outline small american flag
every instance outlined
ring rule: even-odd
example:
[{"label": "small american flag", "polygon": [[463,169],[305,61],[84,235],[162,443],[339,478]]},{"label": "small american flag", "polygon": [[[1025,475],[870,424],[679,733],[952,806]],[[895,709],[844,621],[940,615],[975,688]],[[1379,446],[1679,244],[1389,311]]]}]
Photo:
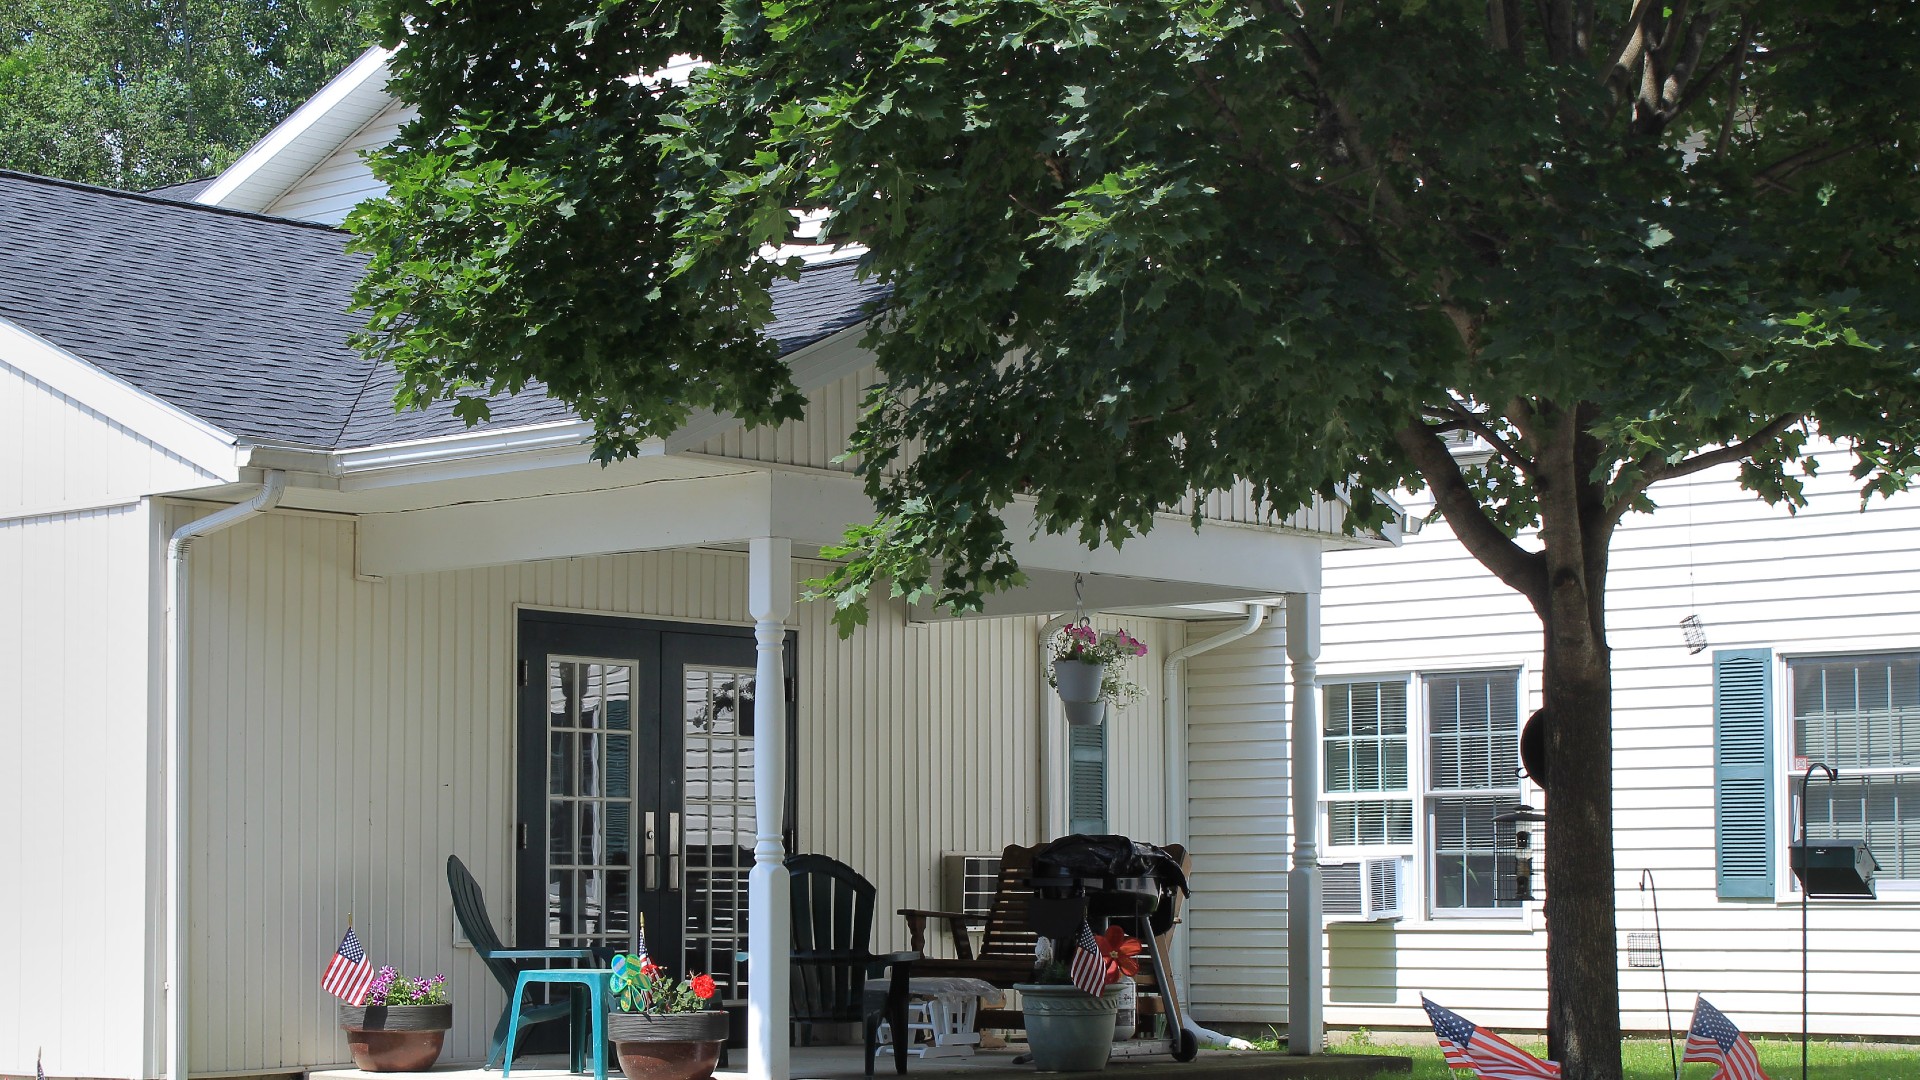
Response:
[{"label": "small american flag", "polygon": [[1690,1026],[1683,1063],[1703,1062],[1716,1064],[1720,1067],[1713,1080],[1769,1080],[1761,1069],[1753,1045],[1725,1016],[1702,997],[1697,997],[1693,1018]]},{"label": "small american flag", "polygon": [[1455,1013],[1427,1000],[1423,995],[1421,999],[1433,1025],[1439,1045],[1450,1068],[1471,1070],[1482,1080],[1531,1080],[1535,1078],[1558,1078],[1561,1072],[1557,1063],[1536,1058],[1492,1033],[1479,1028]]},{"label": "small american flag", "polygon": [[1107,965],[1105,957],[1101,955],[1098,942],[1088,923],[1084,922],[1075,944],[1073,959],[1070,966],[1070,977],[1073,984],[1088,994],[1099,996],[1107,983]]},{"label": "small american flag", "polygon": [[645,937],[645,920],[643,915],[639,920],[634,939],[634,954],[644,960],[648,958],[648,949]]},{"label": "small american flag", "polygon": [[362,1006],[374,975],[372,965],[367,961],[364,949],[350,925],[323,975],[322,988],[352,1006]]}]

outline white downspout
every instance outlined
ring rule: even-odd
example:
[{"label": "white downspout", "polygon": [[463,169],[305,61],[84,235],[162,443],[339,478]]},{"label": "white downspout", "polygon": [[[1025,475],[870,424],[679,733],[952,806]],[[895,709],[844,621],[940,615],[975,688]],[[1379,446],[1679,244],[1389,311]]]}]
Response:
[{"label": "white downspout", "polygon": [[[1169,655],[1163,665],[1163,712],[1166,807],[1166,844],[1187,844],[1187,764],[1183,664],[1187,659],[1240,640],[1256,632],[1267,618],[1269,610],[1263,603],[1249,606],[1247,621],[1238,628],[1201,640]],[[1203,1047],[1242,1050],[1254,1049],[1253,1044],[1198,1025],[1189,1008],[1182,1010],[1183,1027],[1192,1033]],[[1184,995],[1190,993],[1189,935],[1176,925],[1172,949],[1176,988]]]},{"label": "white downspout", "polygon": [[167,816],[168,835],[166,885],[168,920],[166,979],[168,1080],[189,1080],[186,1003],[188,970],[185,940],[189,930],[186,863],[189,826],[187,798],[189,772],[187,730],[189,719],[189,691],[186,607],[189,594],[189,552],[193,540],[222,530],[278,505],[286,487],[286,472],[279,470],[267,471],[261,489],[252,499],[183,526],[171,535],[168,545],[166,644],[168,699],[166,720]]},{"label": "white downspout", "polygon": [[1039,677],[1036,682],[1036,747],[1035,808],[1037,819],[1036,841],[1051,839],[1065,820],[1064,815],[1056,815],[1054,802],[1058,797],[1062,786],[1054,775],[1057,756],[1054,749],[1055,725],[1049,722],[1052,714],[1052,692],[1047,676],[1051,661],[1050,648],[1053,637],[1075,618],[1071,613],[1063,613],[1050,618],[1038,628],[1036,636]]}]

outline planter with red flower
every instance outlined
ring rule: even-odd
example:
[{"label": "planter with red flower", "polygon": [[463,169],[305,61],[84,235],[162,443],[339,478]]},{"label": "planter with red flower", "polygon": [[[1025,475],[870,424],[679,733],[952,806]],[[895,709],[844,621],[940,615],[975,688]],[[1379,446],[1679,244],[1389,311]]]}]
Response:
[{"label": "planter with red flower", "polygon": [[729,1030],[727,1012],[709,1007],[716,990],[712,976],[699,973],[682,982],[669,976],[663,968],[644,956],[622,955],[614,958],[611,985],[615,1008],[607,1017],[606,1035],[615,1045],[620,1067],[628,1080],[704,1080],[712,1075]]},{"label": "planter with red flower", "polygon": [[[1098,967],[1081,971],[1092,976],[1076,985],[1074,959],[1080,948],[1070,942],[1056,943],[1052,961],[1043,970],[1041,983],[1015,985],[1021,994],[1029,1043],[1037,1070],[1061,1072],[1104,1070],[1120,1029],[1117,1020],[1122,978],[1138,971],[1139,942],[1114,926],[1094,939],[1096,956],[1088,961]],[[1103,991],[1097,996],[1082,988],[1098,979]]]}]

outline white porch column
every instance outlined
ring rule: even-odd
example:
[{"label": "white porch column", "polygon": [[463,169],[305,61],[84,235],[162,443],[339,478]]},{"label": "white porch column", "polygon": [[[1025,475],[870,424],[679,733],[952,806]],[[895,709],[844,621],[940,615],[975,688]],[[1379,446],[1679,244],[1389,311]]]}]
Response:
[{"label": "white porch column", "polygon": [[787,768],[784,649],[785,621],[792,608],[791,540],[783,537],[763,537],[749,541],[749,610],[754,619],[757,654],[755,689],[754,777],[756,840],[749,886],[748,1076],[753,1080],[789,1080],[791,898],[781,829],[786,797],[784,782]]},{"label": "white porch column", "polygon": [[1286,637],[1291,679],[1291,722],[1289,740],[1291,776],[1291,812],[1294,842],[1292,868],[1288,875],[1289,1054],[1317,1054],[1323,1049],[1322,886],[1317,850],[1317,816],[1321,792],[1316,664],[1320,648],[1320,598],[1318,593],[1291,593],[1286,596]]}]

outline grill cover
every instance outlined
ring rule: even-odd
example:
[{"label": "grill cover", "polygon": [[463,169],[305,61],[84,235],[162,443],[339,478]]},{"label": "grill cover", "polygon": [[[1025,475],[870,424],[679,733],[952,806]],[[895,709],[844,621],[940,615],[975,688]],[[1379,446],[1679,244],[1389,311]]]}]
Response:
[{"label": "grill cover", "polygon": [[[1132,909],[1134,898],[1149,892],[1154,898],[1148,905],[1152,913],[1151,922],[1154,934],[1164,934],[1171,928],[1176,906],[1169,902],[1175,892],[1191,895],[1181,866],[1166,849],[1121,836],[1075,834],[1048,843],[1035,851],[1031,882],[1043,898],[1051,894],[1084,896],[1092,907],[1108,912]],[[1099,903],[1100,898],[1127,899],[1123,908]],[[1049,879],[1069,879],[1050,886]]]}]

